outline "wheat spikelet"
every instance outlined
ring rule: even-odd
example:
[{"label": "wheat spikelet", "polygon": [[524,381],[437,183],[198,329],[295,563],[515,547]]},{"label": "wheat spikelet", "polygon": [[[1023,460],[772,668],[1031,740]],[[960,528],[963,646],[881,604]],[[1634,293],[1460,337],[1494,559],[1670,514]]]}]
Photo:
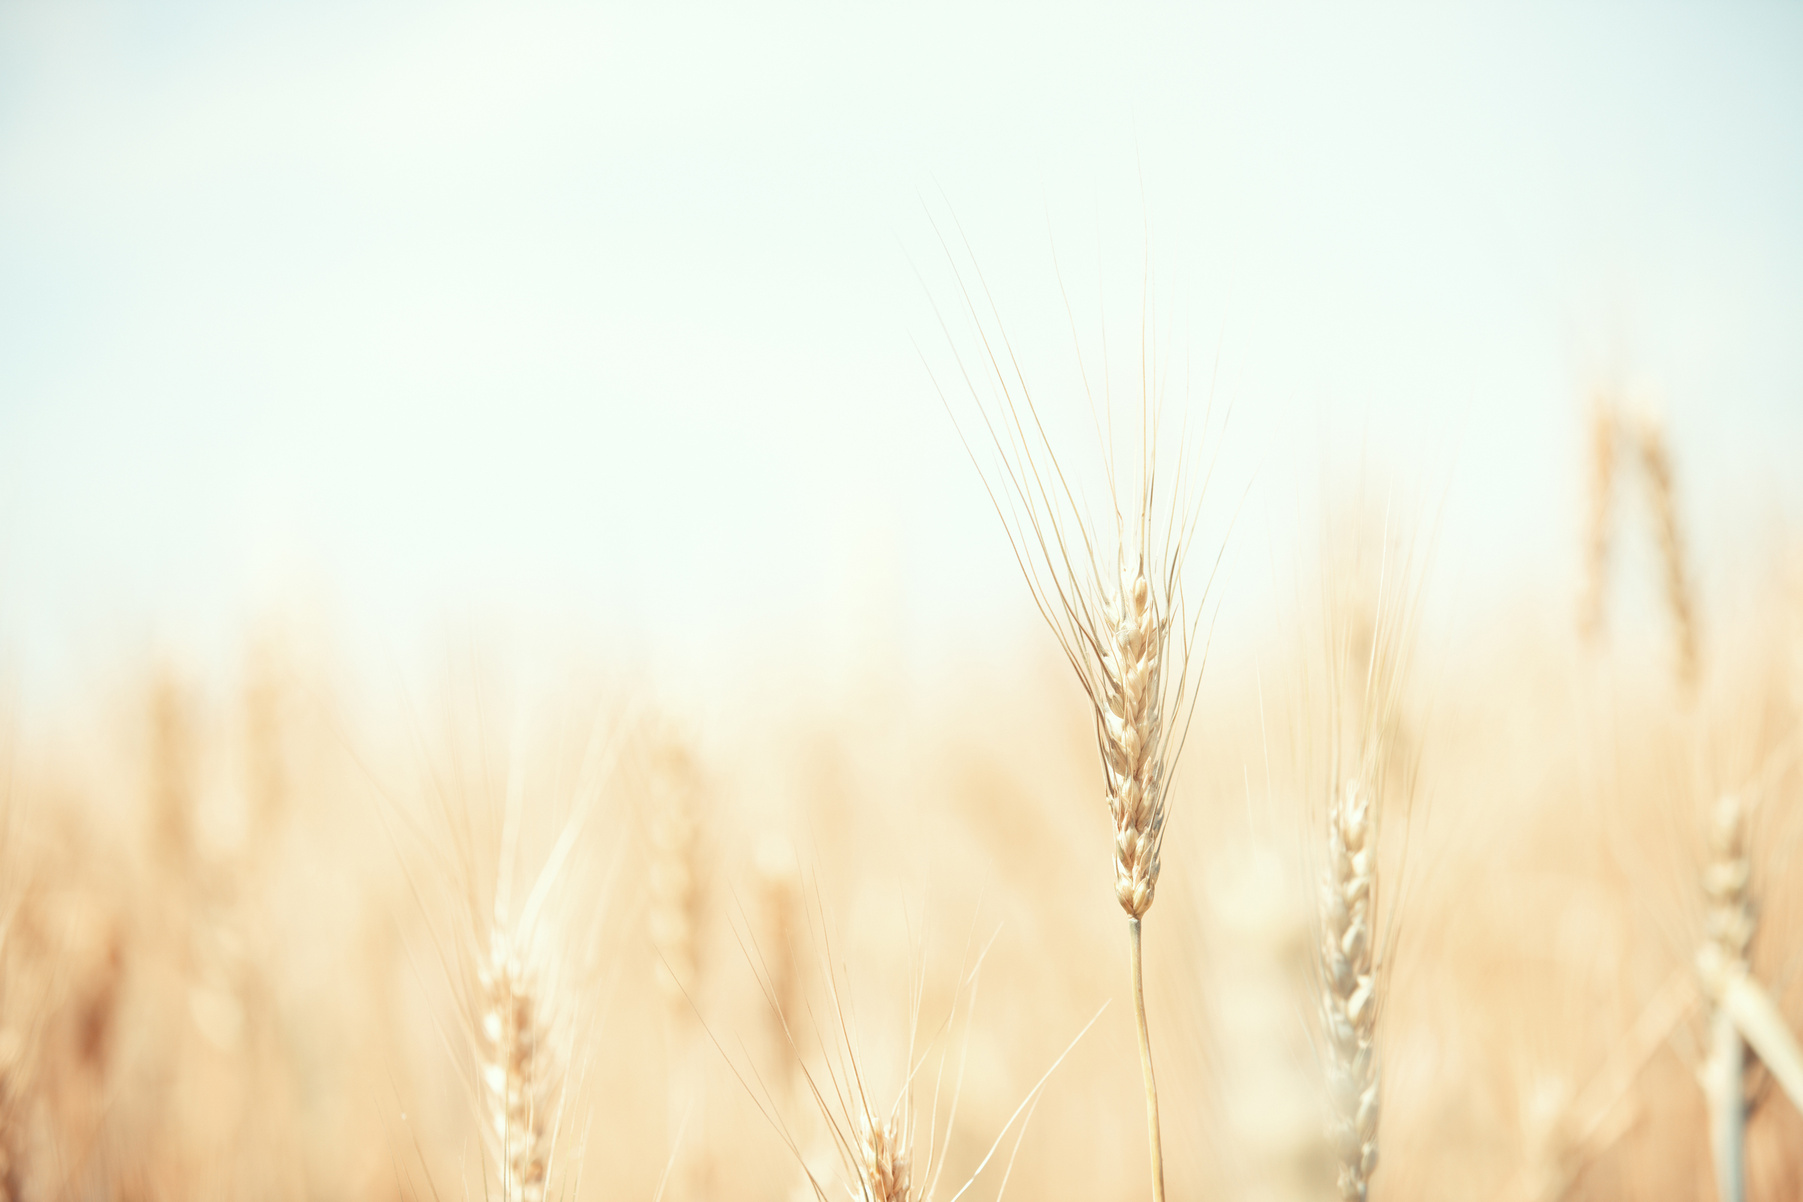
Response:
[{"label": "wheat spikelet", "polygon": [[1615,483],[1619,423],[1613,406],[1604,393],[1592,393],[1589,416],[1589,457],[1588,461],[1584,575],[1579,605],[1579,631],[1586,639],[1594,639],[1601,634],[1604,624],[1609,561],[1614,525]]},{"label": "wheat spikelet", "polygon": [[1327,878],[1323,884],[1321,966],[1325,988],[1326,1051],[1331,1109],[1330,1144],[1339,1161],[1338,1185],[1341,1197],[1349,1202],[1365,1202],[1369,1179],[1377,1165],[1380,1086],[1375,1040],[1378,1000],[1375,962],[1376,820],[1371,789],[1355,780],[1346,782],[1329,805]]},{"label": "wheat spikelet", "polygon": [[1154,607],[1142,560],[1135,560],[1130,568],[1123,566],[1119,591],[1106,599],[1109,641],[1101,662],[1102,708],[1098,716],[1107,787],[1107,805],[1115,827],[1114,854],[1117,899],[1132,920],[1140,919],[1152,905],[1158,877],[1165,816],[1162,693],[1165,629]]},{"label": "wheat spikelet", "polygon": [[861,1137],[858,1145],[860,1181],[862,1188],[861,1202],[908,1202],[910,1185],[909,1116],[905,1096],[886,1120],[875,1119],[867,1109],[861,1114]]},{"label": "wheat spikelet", "polygon": [[545,989],[499,921],[491,934],[488,954],[478,971],[481,1002],[477,1048],[481,1090],[489,1127],[487,1135],[501,1174],[501,1194],[505,1202],[541,1202],[546,1197],[561,1082],[561,1060],[553,1046]]},{"label": "wheat spikelet", "polygon": [[1686,548],[1678,516],[1675,476],[1663,424],[1653,415],[1642,415],[1636,430],[1636,448],[1646,482],[1663,570],[1663,587],[1673,626],[1676,649],[1676,671],[1680,685],[1687,690],[1695,688],[1699,670],[1699,633],[1692,579],[1688,567]]},{"label": "wheat spikelet", "polygon": [[[578,1027],[582,1020],[579,991],[565,984],[566,976],[583,971],[589,955],[585,939],[572,940],[571,906],[590,924],[603,899],[574,897],[581,883],[568,874],[582,832],[597,804],[618,757],[623,721],[611,732],[598,720],[586,748],[570,808],[534,875],[520,879],[527,789],[524,747],[527,722],[522,717],[514,733],[491,893],[487,890],[472,826],[447,811],[447,827],[463,841],[456,858],[459,878],[447,883],[461,895],[458,911],[463,926],[459,958],[462,1017],[475,1072],[469,1083],[502,1202],[539,1202],[560,1192],[560,1138],[568,1083],[580,1077]],[[486,1171],[482,1194],[489,1197]]]}]

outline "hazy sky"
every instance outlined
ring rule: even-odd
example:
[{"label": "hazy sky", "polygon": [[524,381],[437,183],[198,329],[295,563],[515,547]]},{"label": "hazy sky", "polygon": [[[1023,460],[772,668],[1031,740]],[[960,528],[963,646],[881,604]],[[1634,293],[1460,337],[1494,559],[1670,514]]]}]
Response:
[{"label": "hazy sky", "polygon": [[94,670],[119,650],[215,655],[272,606],[322,608],[351,642],[402,654],[471,621],[627,635],[664,648],[729,645],[847,624],[847,611],[899,625],[917,651],[1015,612],[1026,601],[994,519],[922,364],[946,363],[932,305],[956,311],[935,226],[962,225],[1046,404],[1079,403],[1052,257],[1078,285],[1078,334],[1135,337],[1147,261],[1168,370],[1230,404],[1222,509],[1253,481],[1236,544],[1251,564],[1292,554],[1310,480],[1365,471],[1448,503],[1441,541],[1448,574],[1490,594],[1527,578],[1565,589],[1576,554],[1578,395],[1591,380],[1622,377],[1668,414],[1701,544],[1803,497],[1803,9],[1793,4],[874,6],[483,5],[403,3],[12,5],[0,6],[0,657],[31,689]]}]

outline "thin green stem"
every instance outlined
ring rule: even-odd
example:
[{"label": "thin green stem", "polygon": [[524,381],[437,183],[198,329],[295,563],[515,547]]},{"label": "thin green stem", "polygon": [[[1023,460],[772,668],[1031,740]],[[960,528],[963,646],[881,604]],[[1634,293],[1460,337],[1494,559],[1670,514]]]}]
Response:
[{"label": "thin green stem", "polygon": [[1132,986],[1146,1099],[1153,1192],[1153,1202],[1165,1202],[1159,1110],[1144,999],[1141,942],[1141,920],[1130,916],[1129,922]]}]

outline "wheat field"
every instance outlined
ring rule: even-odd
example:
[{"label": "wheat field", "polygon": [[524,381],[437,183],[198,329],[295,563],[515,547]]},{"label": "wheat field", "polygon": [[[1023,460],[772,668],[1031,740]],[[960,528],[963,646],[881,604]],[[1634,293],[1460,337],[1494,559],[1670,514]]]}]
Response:
[{"label": "wheat field", "polygon": [[1803,1197],[1803,407],[1803,15],[1781,5],[1035,5],[389,0],[301,5],[0,2],[0,1202],[627,1200],[634,1202],[1370,1202]]},{"label": "wheat field", "polygon": [[[1308,590],[1320,612],[1260,633],[1257,655],[1216,651],[1191,704],[1165,708],[1191,730],[1154,828],[1156,908],[1108,861],[1110,790],[1129,788],[1132,709],[1102,697],[1094,714],[1046,631],[1018,630],[1007,651],[929,689],[883,679],[879,660],[837,694],[737,681],[731,704],[685,710],[641,665],[590,663],[525,698],[469,648],[405,706],[378,713],[351,696],[331,653],[277,627],[247,637],[236,676],[208,679],[170,661],[128,670],[44,737],[9,740],[5,803],[3,1189],[14,1198],[748,1198],[1145,1197],[1145,1096],[1115,890],[1145,945],[1144,995],[1161,1099],[1159,1189],[1180,1197],[1676,1197],[1717,1189],[1722,972],[1698,952],[1721,946],[1792,1033],[1803,1026],[1795,855],[1803,701],[1803,597],[1783,570],[1713,627],[1691,597],[1670,445],[1604,407],[1571,425],[1574,445],[1620,420],[1589,516],[1574,514],[1570,543],[1594,574],[1572,606],[1530,608],[1427,654],[1411,606],[1433,568],[1388,532],[1338,529]],[[1776,1063],[1742,1050],[1732,1072],[1744,1197],[1793,1197],[1803,1176],[1803,1119]],[[1627,561],[1603,553],[1639,524],[1664,557],[1646,593],[1673,599],[1652,625],[1608,621]],[[1129,766],[1106,784],[1091,728],[1114,712],[1103,762]]]}]

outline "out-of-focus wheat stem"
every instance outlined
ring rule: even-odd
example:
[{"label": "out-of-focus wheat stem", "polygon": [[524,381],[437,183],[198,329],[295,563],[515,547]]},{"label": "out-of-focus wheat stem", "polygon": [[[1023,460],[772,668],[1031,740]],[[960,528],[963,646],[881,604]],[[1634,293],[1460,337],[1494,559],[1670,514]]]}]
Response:
[{"label": "out-of-focus wheat stem", "polygon": [[1722,985],[1730,976],[1745,976],[1755,921],[1750,893],[1750,867],[1745,848],[1745,809],[1734,794],[1721,797],[1711,812],[1708,835],[1710,859],[1704,870],[1704,889],[1708,899],[1708,935],[1698,963],[1715,1002],[1710,1018],[1710,1047],[1703,1069],[1703,1082],[1709,1106],[1711,1139],[1721,1202],[1743,1202],[1745,1191],[1745,1101],[1744,1090],[1745,1046],[1733,1015],[1721,1002]]}]

